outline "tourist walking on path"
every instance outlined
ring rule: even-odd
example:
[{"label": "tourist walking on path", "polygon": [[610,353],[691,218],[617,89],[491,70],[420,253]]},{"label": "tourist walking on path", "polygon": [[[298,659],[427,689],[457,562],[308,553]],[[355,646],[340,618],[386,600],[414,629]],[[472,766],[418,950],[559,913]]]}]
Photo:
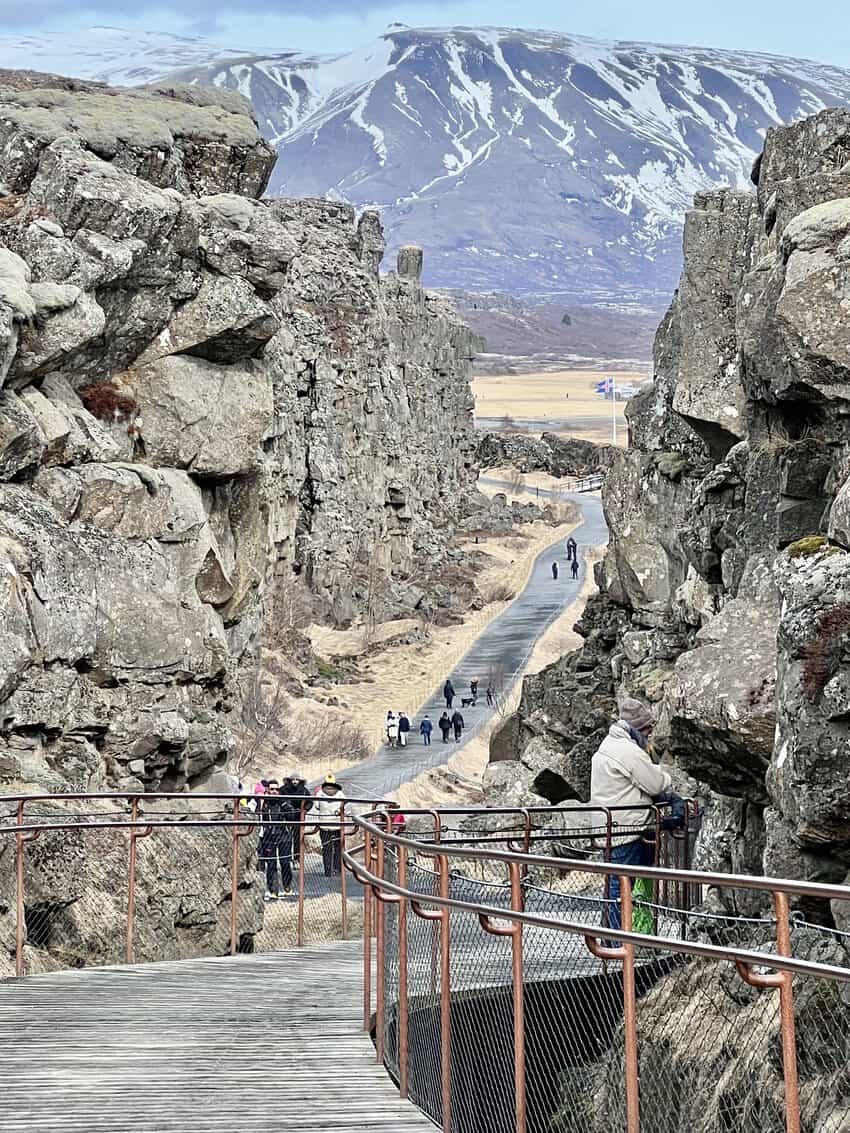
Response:
[{"label": "tourist walking on path", "polygon": [[473,701],[477,700],[478,689],[480,681],[477,676],[471,679],[470,684],[470,690]]},{"label": "tourist walking on path", "polygon": [[325,877],[329,877],[341,874],[341,848],[340,817],[345,798],[345,794],[333,775],[328,773],[315,800],[315,813],[320,836]]},{"label": "tourist walking on path", "polygon": [[495,707],[495,696],[494,692],[493,687],[488,685],[486,692],[486,701],[488,707]]},{"label": "tourist walking on path", "polygon": [[433,726],[429,716],[426,714],[421,722],[419,731],[425,746],[431,746],[431,737]]},{"label": "tourist walking on path", "polygon": [[398,718],[398,735],[400,747],[406,747],[408,735],[410,731],[410,721],[408,717],[404,712],[400,712]]},{"label": "tourist walking on path", "polygon": [[[266,879],[266,888],[264,899],[270,901],[292,892],[292,878],[290,861],[291,843],[291,827],[286,825],[285,801],[280,797],[280,790],[277,780],[270,780],[261,802],[262,834],[259,849],[259,860],[264,868]],[[287,831],[289,838],[289,845],[287,848]]]},{"label": "tourist walking on path", "polygon": [[[610,861],[635,866],[654,864],[654,844],[635,834],[643,829],[654,831],[655,817],[652,807],[653,799],[671,789],[671,775],[653,762],[649,753],[649,738],[655,724],[649,706],[638,700],[627,698],[621,704],[618,720],[614,722],[591,762],[591,804],[602,807],[625,807],[629,809],[615,811]],[[604,923],[618,930],[621,926],[620,885],[618,876],[610,876],[607,889],[608,903]],[[617,826],[624,828],[621,835],[616,834]]]},{"label": "tourist walking on path", "polygon": [[451,725],[453,729],[455,741],[459,743],[464,727],[464,720],[461,713],[456,709],[451,719]]},{"label": "tourist walking on path", "polygon": [[554,580],[558,580],[559,571],[558,562],[553,562],[551,567],[552,571],[552,576]]},{"label": "tourist walking on path", "polygon": [[444,711],[438,722],[442,735],[442,742],[447,743],[449,736],[450,731],[451,733],[452,724],[447,712]]},{"label": "tourist walking on path", "polygon": [[571,535],[567,541],[567,557],[568,561],[574,561],[577,557],[577,542]]},{"label": "tourist walking on path", "polygon": [[446,703],[446,709],[451,710],[454,697],[455,697],[455,690],[450,678],[444,683],[443,693]]},{"label": "tourist walking on path", "polygon": [[293,821],[298,823],[291,827],[292,845],[292,852],[291,857],[293,866],[298,869],[301,864],[301,853],[302,849],[300,824],[303,817],[312,809],[313,801],[307,786],[305,777],[299,773],[294,773],[291,777],[292,790],[282,790],[282,794],[291,794],[292,797],[288,800],[287,810],[291,813]]},{"label": "tourist walking on path", "polygon": [[395,749],[397,743],[399,731],[398,728],[398,722],[392,711],[388,712],[385,727],[388,746]]},{"label": "tourist walking on path", "polygon": [[579,574],[579,561],[577,555],[572,562],[571,570],[573,579],[577,579]]}]

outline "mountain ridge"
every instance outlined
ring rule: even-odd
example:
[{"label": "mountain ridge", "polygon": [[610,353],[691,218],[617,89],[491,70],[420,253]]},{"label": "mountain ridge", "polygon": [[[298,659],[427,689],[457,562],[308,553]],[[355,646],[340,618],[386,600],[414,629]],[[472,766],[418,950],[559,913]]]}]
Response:
[{"label": "mountain ridge", "polygon": [[[823,63],[753,52],[621,41],[500,27],[392,28],[374,42],[345,53],[318,55],[287,48],[263,53],[226,48],[187,36],[176,41],[153,33],[139,43],[135,55],[116,29],[104,29],[73,58],[86,77],[113,82],[148,82],[166,75],[241,92],[252,101],[262,132],[281,155],[269,191],[275,195],[329,197],[382,208],[391,251],[404,243],[421,243],[427,250],[425,280],[432,285],[476,291],[498,290],[520,295],[556,295],[600,304],[630,298],[655,304],[673,290],[681,264],[681,221],[696,192],[728,184],[743,188],[767,129],[834,105],[850,105],[850,71]],[[11,41],[22,37],[0,37],[0,61],[8,61]]]}]

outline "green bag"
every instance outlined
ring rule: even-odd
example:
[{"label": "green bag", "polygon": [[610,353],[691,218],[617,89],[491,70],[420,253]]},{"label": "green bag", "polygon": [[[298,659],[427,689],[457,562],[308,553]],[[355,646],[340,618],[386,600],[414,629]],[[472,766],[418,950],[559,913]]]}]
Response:
[{"label": "green bag", "polygon": [[633,892],[633,931],[651,936],[654,932],[653,912],[651,905],[653,898],[653,884],[651,879],[639,877],[634,881]]}]

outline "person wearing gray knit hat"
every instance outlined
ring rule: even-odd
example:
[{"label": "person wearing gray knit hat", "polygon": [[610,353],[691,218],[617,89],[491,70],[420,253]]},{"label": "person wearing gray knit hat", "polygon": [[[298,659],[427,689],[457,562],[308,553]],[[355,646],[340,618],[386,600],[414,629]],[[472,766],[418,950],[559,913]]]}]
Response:
[{"label": "person wearing gray knit hat", "polygon": [[655,721],[650,708],[639,700],[632,698],[625,698],[621,703],[618,717],[636,731],[646,735],[653,729]]},{"label": "person wearing gray knit hat", "polygon": [[[637,699],[625,698],[620,703],[616,719],[591,761],[591,804],[611,809],[612,831],[610,861],[635,866],[654,864],[654,845],[642,838],[644,831],[654,826],[653,799],[670,790],[672,780],[668,772],[653,762],[647,750],[649,735],[655,725],[650,707]],[[618,876],[611,876],[607,881],[603,919],[603,924],[614,929],[621,926],[620,885]]]}]

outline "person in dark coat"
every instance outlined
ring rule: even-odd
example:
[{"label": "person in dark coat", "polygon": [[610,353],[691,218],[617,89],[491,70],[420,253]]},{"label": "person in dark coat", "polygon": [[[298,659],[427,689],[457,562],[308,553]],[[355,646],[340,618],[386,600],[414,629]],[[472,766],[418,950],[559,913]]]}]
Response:
[{"label": "person in dark coat", "polygon": [[571,536],[568,540],[567,544],[568,554],[568,560],[576,561],[578,545],[574,538]]},{"label": "person in dark coat", "polygon": [[554,580],[558,580],[559,570],[558,563],[553,561],[552,566],[552,576]]},{"label": "person in dark coat", "polygon": [[298,773],[290,773],[282,782],[280,792],[285,818],[293,824],[285,828],[282,851],[292,867],[300,867],[301,855],[301,816],[312,808],[313,802],[306,785],[306,779]]},{"label": "person in dark coat", "polygon": [[455,691],[450,678],[444,683],[443,693],[446,703],[446,707],[449,711],[452,707],[453,700],[455,696]]},{"label": "person in dark coat", "polygon": [[[266,880],[265,901],[273,900],[292,893],[292,876],[289,856],[291,852],[291,828],[286,825],[285,801],[280,797],[280,788],[276,780],[270,780],[268,789],[262,797],[260,810],[263,832],[259,848],[259,858],[265,868]],[[279,887],[282,879],[283,893]]]},{"label": "person in dark coat", "polygon": [[478,689],[480,681],[478,677],[473,677],[470,682],[470,691],[473,701],[477,700]]},{"label": "person in dark coat", "polygon": [[408,735],[410,731],[410,721],[406,713],[400,711],[398,718],[398,731],[399,745],[404,748],[407,743]]},{"label": "person in dark coat", "polygon": [[452,728],[452,724],[447,712],[445,710],[439,719],[438,724],[442,734],[442,738],[443,744],[447,742]]},{"label": "person in dark coat", "polygon": [[456,709],[451,719],[451,724],[454,732],[454,736],[456,743],[460,740],[464,727],[464,720],[461,713]]},{"label": "person in dark coat", "polygon": [[572,562],[571,570],[573,579],[577,579],[579,574],[579,562],[577,557],[575,557]]},{"label": "person in dark coat", "polygon": [[433,728],[433,725],[428,715],[426,714],[421,722],[419,731],[425,746],[430,746],[431,742],[431,736]]}]

